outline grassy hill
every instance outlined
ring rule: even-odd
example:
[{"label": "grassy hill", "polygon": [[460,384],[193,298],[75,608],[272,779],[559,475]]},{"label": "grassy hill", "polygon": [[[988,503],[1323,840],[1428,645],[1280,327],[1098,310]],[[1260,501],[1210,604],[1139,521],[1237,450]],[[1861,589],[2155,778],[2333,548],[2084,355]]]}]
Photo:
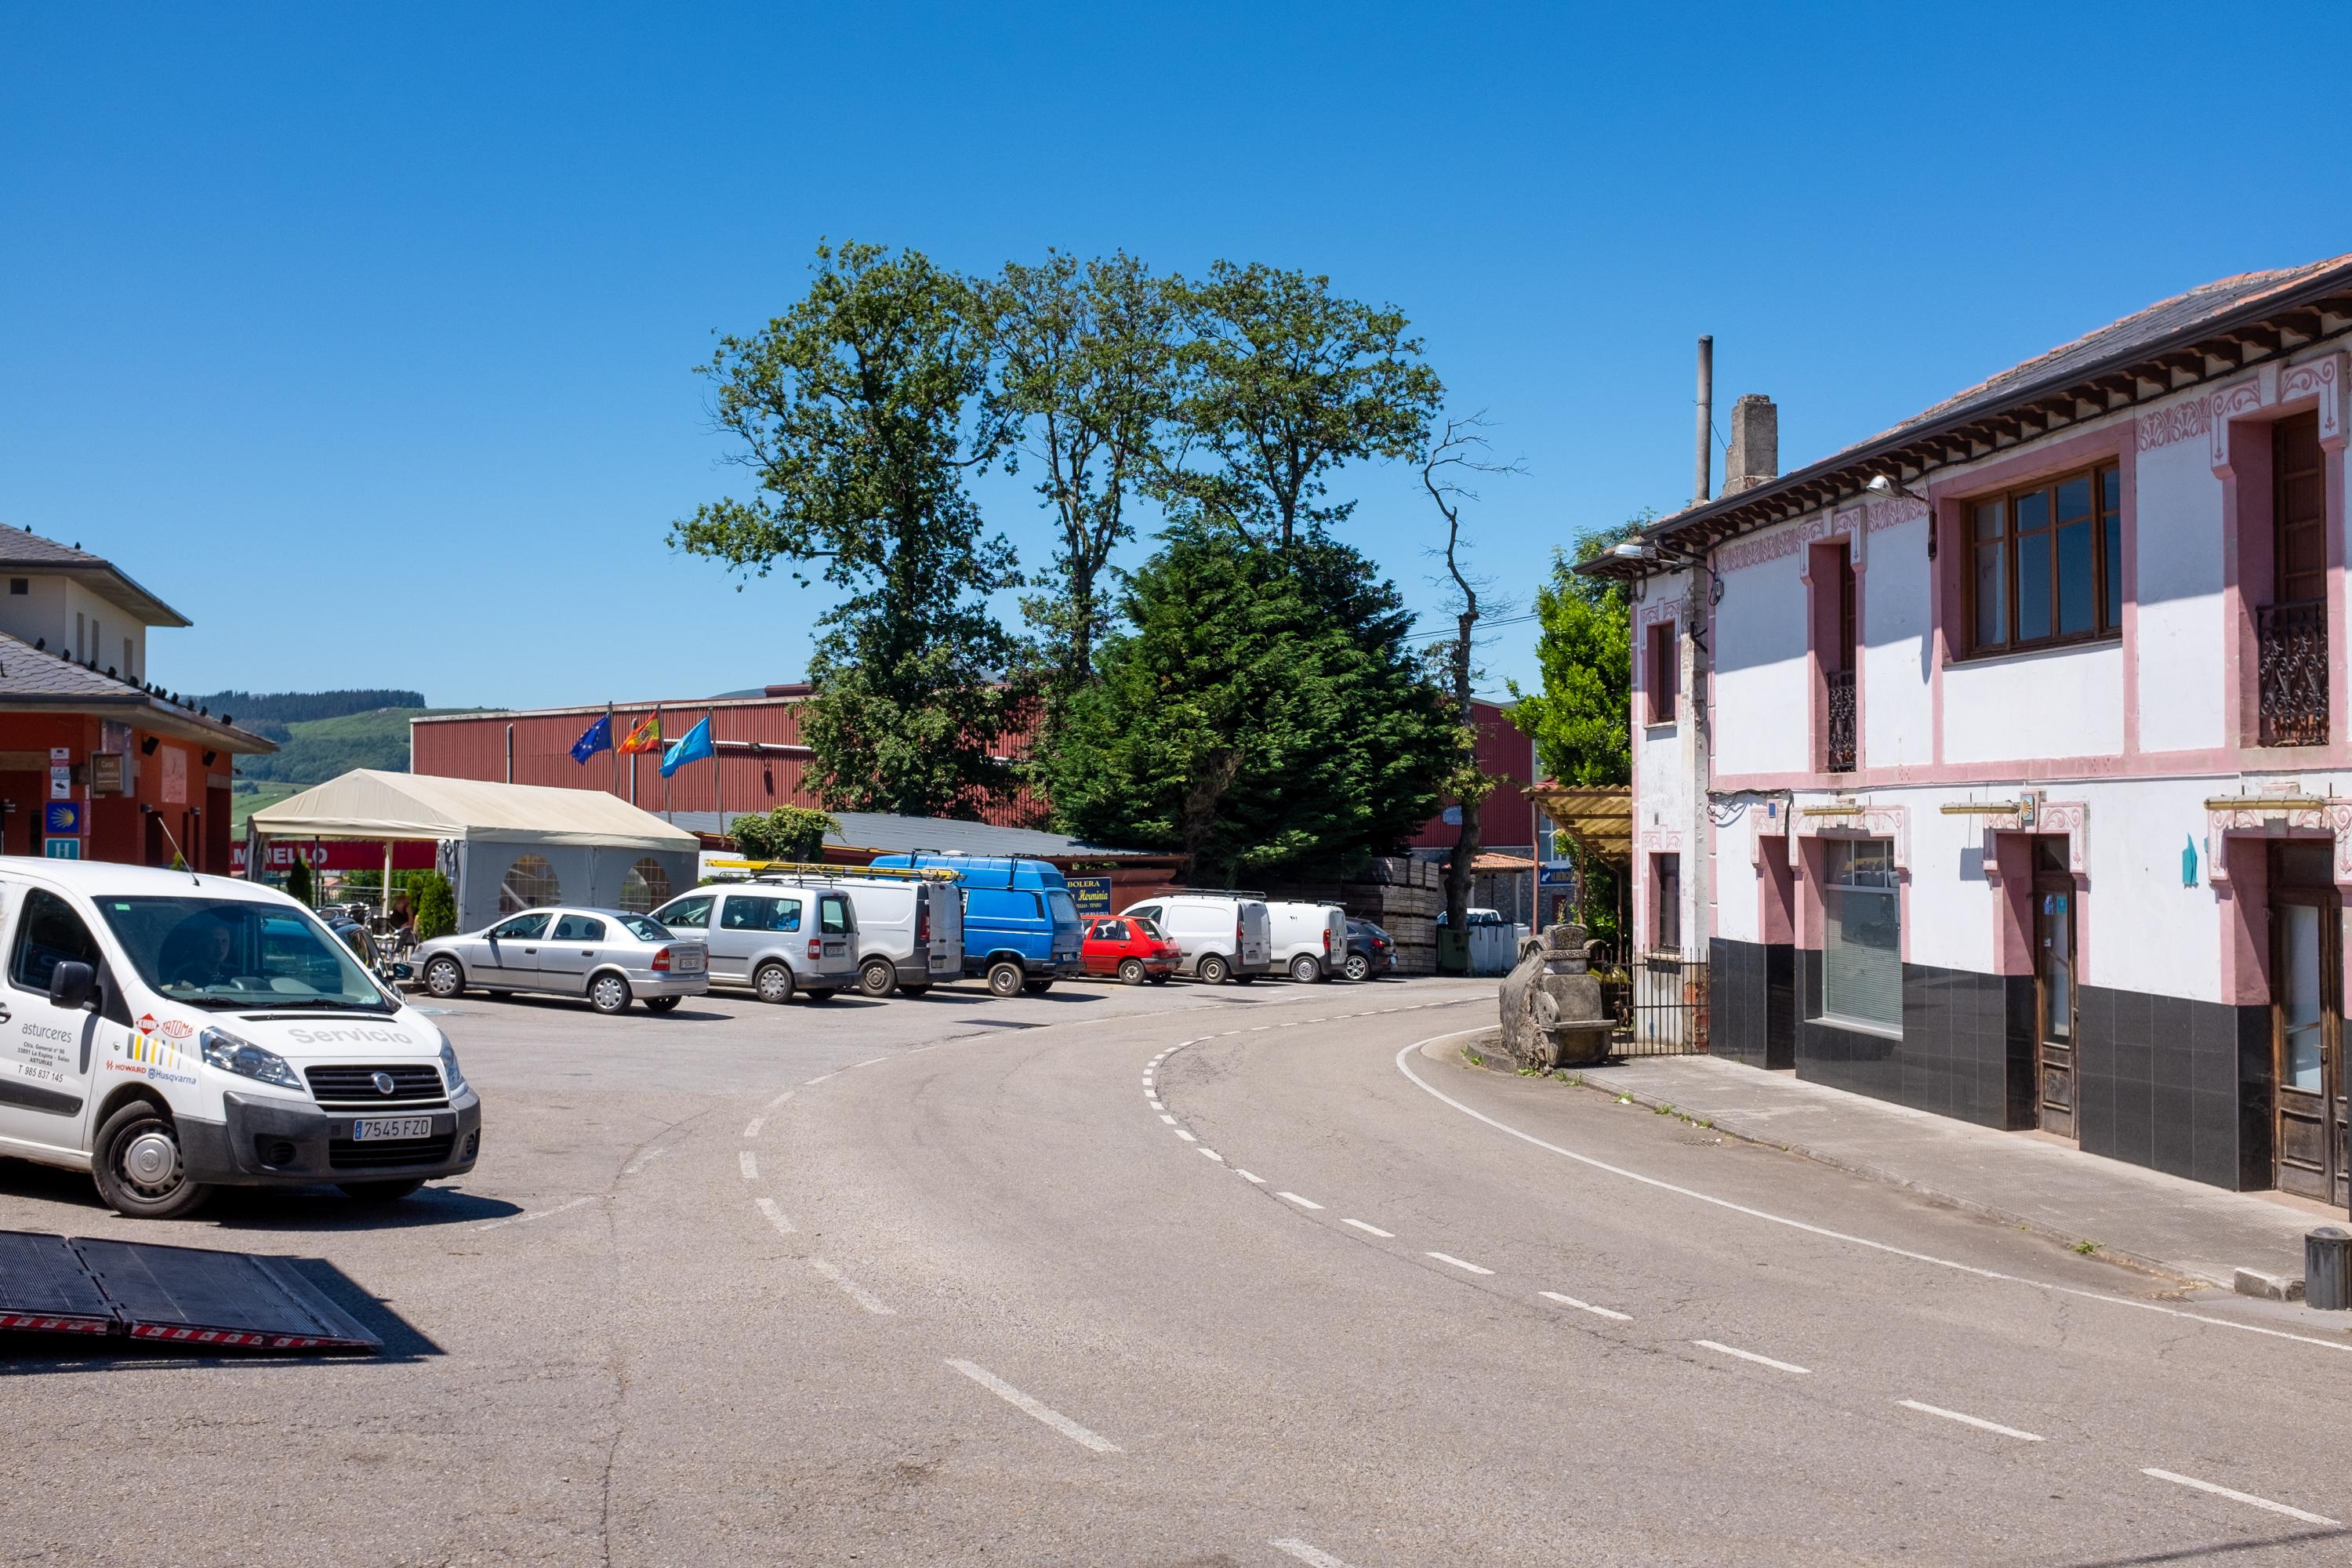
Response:
[{"label": "grassy hill", "polygon": [[305,788],[356,768],[404,772],[410,767],[409,719],[421,715],[455,710],[423,707],[391,707],[332,717],[270,723],[281,749],[274,755],[240,758],[238,767],[239,782],[277,783]]}]

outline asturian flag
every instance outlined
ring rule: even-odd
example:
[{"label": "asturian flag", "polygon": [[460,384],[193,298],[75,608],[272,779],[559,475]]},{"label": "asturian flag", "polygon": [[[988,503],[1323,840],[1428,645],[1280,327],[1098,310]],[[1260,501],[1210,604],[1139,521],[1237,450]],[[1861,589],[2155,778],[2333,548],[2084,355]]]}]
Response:
[{"label": "asturian flag", "polygon": [[635,726],[618,746],[618,750],[625,754],[650,752],[659,748],[662,741],[658,711],[648,715]]},{"label": "asturian flag", "polygon": [[687,763],[711,758],[716,753],[710,733],[710,719],[707,716],[697,723],[679,740],[668,748],[660,765],[660,775],[667,780]]},{"label": "asturian flag", "polygon": [[593,754],[613,749],[611,716],[609,712],[598,718],[579,738],[570,749],[575,763],[584,765]]}]

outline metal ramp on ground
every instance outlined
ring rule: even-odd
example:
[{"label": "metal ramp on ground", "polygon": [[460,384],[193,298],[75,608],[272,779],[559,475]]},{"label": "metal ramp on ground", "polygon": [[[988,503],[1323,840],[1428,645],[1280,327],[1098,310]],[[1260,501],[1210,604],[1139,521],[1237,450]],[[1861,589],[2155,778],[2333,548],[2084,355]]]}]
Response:
[{"label": "metal ramp on ground", "polygon": [[0,1331],[106,1337],[197,1350],[228,1349],[319,1353],[377,1353],[383,1342],[299,1274],[289,1259],[259,1255],[0,1230]]}]

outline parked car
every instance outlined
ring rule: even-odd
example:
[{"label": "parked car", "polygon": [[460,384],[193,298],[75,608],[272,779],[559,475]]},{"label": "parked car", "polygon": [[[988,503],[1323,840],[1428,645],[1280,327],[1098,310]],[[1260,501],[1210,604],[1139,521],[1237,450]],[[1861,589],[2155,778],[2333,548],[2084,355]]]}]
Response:
[{"label": "parked car", "polygon": [[1343,964],[1343,972],[1350,981],[1361,981],[1383,976],[1393,972],[1397,962],[1393,940],[1384,929],[1372,922],[1349,920],[1347,923],[1347,955]]},{"label": "parked car", "polygon": [[517,991],[584,996],[599,1014],[618,1015],[637,999],[656,1014],[672,1011],[685,996],[704,994],[709,988],[708,952],[700,939],[681,936],[647,916],[615,910],[565,908],[522,910],[477,932],[454,935],[421,943],[411,963],[425,991],[439,1000],[454,997],[475,986],[495,997]]},{"label": "parked car", "polygon": [[1082,973],[1081,949],[1084,929],[1062,872],[1048,862],[1030,858],[938,854],[895,854],[876,858],[874,868],[946,868],[959,874],[962,898],[963,971],[967,975],[985,976],[990,992],[1001,996],[1047,992],[1057,979]]},{"label": "parked car", "polygon": [[[1506,920],[1499,910],[1488,908],[1473,907],[1465,910],[1465,927],[1506,925],[1511,923]],[[1448,911],[1441,910],[1436,918],[1436,924],[1442,928],[1449,924]]]},{"label": "parked car", "polygon": [[880,998],[898,991],[920,996],[937,984],[958,980],[963,973],[962,910],[959,889],[951,877],[866,877],[847,871],[836,877],[814,873],[760,873],[755,883],[804,886],[819,883],[848,894],[855,912],[858,949],[857,988],[865,995]]},{"label": "parked car", "polygon": [[1272,900],[1265,904],[1269,920],[1270,957],[1273,966],[1302,984],[1325,980],[1340,970],[1346,952],[1346,916],[1339,905]]},{"label": "parked car", "polygon": [[654,911],[652,919],[673,931],[695,936],[707,945],[710,982],[720,985],[748,986],[761,1002],[782,1005],[797,993],[821,1004],[856,982],[859,962],[858,930],[850,893],[833,884],[789,885],[747,883],[702,887],[675,898]]},{"label": "parked car", "polygon": [[1238,894],[1171,893],[1120,910],[1121,917],[1140,917],[1150,921],[1182,949],[1184,972],[1213,984],[1230,980],[1247,984],[1271,971],[1267,905],[1256,898]]},{"label": "parked car", "polygon": [[129,1218],[173,1218],[191,1213],[218,1186],[338,1184],[353,1198],[385,1201],[474,1167],[479,1152],[480,1101],[459,1070],[454,1048],[434,1022],[379,984],[315,916],[290,898],[252,882],[99,861],[0,858],[0,934],[9,982],[7,1093],[0,1096],[0,1154],[91,1174],[101,1198]]},{"label": "parked car", "polygon": [[1088,929],[1082,946],[1082,962],[1087,974],[1116,975],[1125,984],[1164,984],[1173,977],[1181,963],[1181,950],[1178,943],[1167,938],[1150,920],[1138,915],[1097,920]]}]

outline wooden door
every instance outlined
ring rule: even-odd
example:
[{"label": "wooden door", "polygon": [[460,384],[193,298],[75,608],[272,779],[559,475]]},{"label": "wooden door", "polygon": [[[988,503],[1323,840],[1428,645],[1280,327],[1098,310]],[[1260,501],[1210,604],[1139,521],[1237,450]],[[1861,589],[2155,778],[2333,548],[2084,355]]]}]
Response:
[{"label": "wooden door", "polygon": [[2342,1001],[2340,900],[2331,889],[2287,886],[2274,889],[2272,897],[2273,1033],[2275,1099],[2274,1182],[2278,1189],[2345,1205],[2347,1202],[2346,1122],[2341,1047]]},{"label": "wooden door", "polygon": [[2035,878],[2036,1078],[2039,1129],[2070,1139],[2078,1137],[2076,1109],[2076,889],[2071,875],[2042,871]]}]

